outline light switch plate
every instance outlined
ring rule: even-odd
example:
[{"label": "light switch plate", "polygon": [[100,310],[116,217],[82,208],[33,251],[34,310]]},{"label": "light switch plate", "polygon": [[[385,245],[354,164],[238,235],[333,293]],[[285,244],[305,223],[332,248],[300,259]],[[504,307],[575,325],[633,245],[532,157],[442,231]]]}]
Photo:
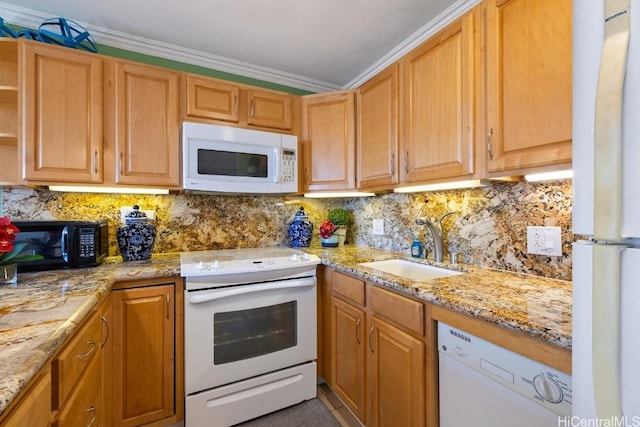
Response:
[{"label": "light switch plate", "polygon": [[376,235],[384,235],[384,219],[373,219],[373,234]]},{"label": "light switch plate", "polygon": [[527,226],[527,252],[530,254],[535,254],[553,256],[561,256],[562,252],[561,231],[560,227],[545,227]]},{"label": "light switch plate", "polygon": [[[125,218],[127,214],[133,210],[133,206],[122,206],[120,209],[120,221],[123,225],[125,222]],[[140,211],[144,212],[149,220],[153,221],[154,219],[155,221],[155,213],[156,213],[155,209],[149,210],[140,209]]]}]

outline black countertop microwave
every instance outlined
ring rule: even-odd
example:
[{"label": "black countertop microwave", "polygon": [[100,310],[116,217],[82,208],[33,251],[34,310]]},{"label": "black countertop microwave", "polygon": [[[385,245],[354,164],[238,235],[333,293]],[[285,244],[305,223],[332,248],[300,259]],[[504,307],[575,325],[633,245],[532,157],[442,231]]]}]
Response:
[{"label": "black countertop microwave", "polygon": [[41,255],[42,259],[17,263],[19,272],[86,267],[99,265],[108,255],[108,226],[106,220],[52,220],[48,221],[12,221],[20,231],[16,236],[16,243],[23,242],[27,243],[20,255],[32,254]]}]

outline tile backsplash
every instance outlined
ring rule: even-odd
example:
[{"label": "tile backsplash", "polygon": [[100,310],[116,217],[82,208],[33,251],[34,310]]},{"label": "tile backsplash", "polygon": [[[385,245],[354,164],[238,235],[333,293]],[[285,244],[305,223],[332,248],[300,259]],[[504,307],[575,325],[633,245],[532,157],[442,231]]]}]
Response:
[{"label": "tile backsplash", "polygon": [[[460,252],[462,261],[482,266],[569,280],[571,276],[571,190],[571,181],[535,184],[525,183],[498,183],[479,189],[407,194],[387,194],[361,199],[310,199],[275,196],[226,196],[189,194],[147,195],[50,192],[46,189],[23,187],[6,187],[2,189],[2,214],[13,219],[108,219],[110,228],[110,255],[119,255],[114,233],[119,225],[120,207],[137,204],[143,209],[156,211],[156,253],[241,247],[259,247],[289,244],[288,227],[300,205],[306,209],[315,231],[331,207],[342,206],[353,212],[354,220],[347,237],[349,243],[408,253],[413,237],[417,233],[430,249],[432,243],[425,235],[426,227],[414,224],[417,217],[438,218],[446,212],[457,212],[444,220],[445,247]],[[560,258],[526,254],[526,225],[561,227],[564,253]],[[373,235],[373,219],[384,219],[384,236]],[[316,233],[313,244],[320,242]]]}]

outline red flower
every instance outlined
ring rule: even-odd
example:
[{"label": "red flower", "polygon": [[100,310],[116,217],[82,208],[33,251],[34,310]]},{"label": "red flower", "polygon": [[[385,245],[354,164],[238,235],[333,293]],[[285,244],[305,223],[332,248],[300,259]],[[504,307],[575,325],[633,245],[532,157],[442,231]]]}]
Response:
[{"label": "red flower", "polygon": [[331,222],[332,221],[326,220],[320,224],[319,229],[320,234],[322,238],[328,238],[332,235],[336,228],[336,226]]},{"label": "red flower", "polygon": [[0,217],[0,252],[5,253],[11,252],[14,248],[13,243],[16,237],[14,236],[20,231],[16,226],[12,224],[9,217]]}]

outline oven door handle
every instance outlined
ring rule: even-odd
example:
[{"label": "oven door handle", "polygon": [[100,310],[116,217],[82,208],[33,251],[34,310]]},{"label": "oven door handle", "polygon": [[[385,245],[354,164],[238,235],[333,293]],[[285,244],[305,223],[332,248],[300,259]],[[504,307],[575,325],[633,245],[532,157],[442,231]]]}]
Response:
[{"label": "oven door handle", "polygon": [[188,302],[192,304],[204,303],[233,296],[253,293],[271,290],[289,288],[298,288],[311,287],[315,286],[315,280],[310,280],[300,281],[298,280],[287,283],[279,282],[275,282],[260,284],[256,284],[248,286],[240,286],[224,290],[217,291],[212,293],[198,293],[188,297]]}]

